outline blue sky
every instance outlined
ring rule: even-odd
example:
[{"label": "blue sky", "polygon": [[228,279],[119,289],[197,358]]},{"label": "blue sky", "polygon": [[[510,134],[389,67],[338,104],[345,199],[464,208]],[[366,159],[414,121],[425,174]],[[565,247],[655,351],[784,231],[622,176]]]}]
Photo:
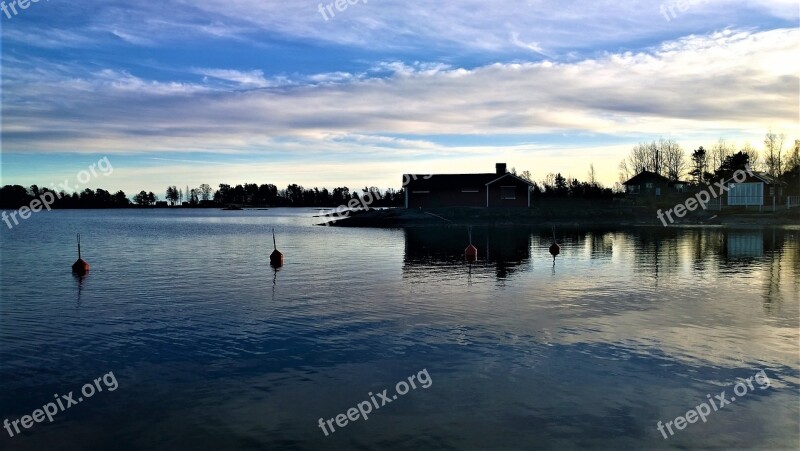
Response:
[{"label": "blue sky", "polygon": [[75,178],[78,171],[107,156],[115,173],[89,182],[89,186],[129,192],[151,190],[162,196],[166,186],[254,182],[311,186],[399,187],[403,172],[489,172],[500,160],[539,179],[554,171],[584,179],[591,163],[606,186],[618,181],[618,163],[638,141],[675,138],[686,150],[713,145],[719,138],[760,149],[767,130],[785,133],[790,143],[799,138],[800,40],[798,4],[793,0],[763,2],[718,0],[652,1],[512,1],[504,2],[351,0],[343,12],[318,1],[224,0],[139,2],[43,0],[0,16],[2,27],[2,184],[43,184]]}]

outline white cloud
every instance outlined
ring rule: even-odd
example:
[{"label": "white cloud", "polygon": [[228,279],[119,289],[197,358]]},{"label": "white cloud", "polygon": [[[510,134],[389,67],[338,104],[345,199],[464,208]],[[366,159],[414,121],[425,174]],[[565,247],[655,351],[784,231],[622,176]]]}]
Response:
[{"label": "white cloud", "polygon": [[274,85],[264,77],[264,73],[260,70],[243,71],[224,69],[195,69],[194,72],[201,75],[227,81],[233,82],[243,87],[250,88],[262,88]]},{"label": "white cloud", "polygon": [[[196,34],[252,40],[258,32],[290,38],[375,49],[457,49],[462,51],[511,52],[518,48],[537,51],[543,48],[552,53],[613,45],[625,45],[630,42],[730,26],[750,26],[754,18],[775,18],[797,22],[799,15],[795,0],[748,1],[744,6],[740,0],[699,0],[670,21],[666,21],[659,6],[668,1],[636,0],[621,2],[614,0],[564,0],[557,5],[541,0],[506,2],[502,6],[483,0],[461,0],[457,2],[444,2],[440,0],[417,0],[413,2],[386,0],[351,7],[327,22],[317,10],[319,2],[287,2],[283,0],[207,0],[203,2],[165,1],[157,5],[131,4],[96,7],[94,27],[114,27],[120,34],[122,27],[130,29],[125,36],[154,37],[173,40]],[[168,22],[157,17],[171,17]]]},{"label": "white cloud", "polygon": [[[14,68],[8,78],[8,108],[22,112],[27,102],[43,98],[54,99],[50,113],[32,112],[19,117],[37,115],[42,127],[48,130],[74,114],[97,117],[92,129],[107,127],[121,133],[132,118],[142,125],[168,117],[172,125],[201,135],[237,133],[299,135],[313,130],[352,133],[436,134],[539,133],[579,130],[595,133],[662,133],[674,130],[702,130],[710,128],[793,127],[797,117],[797,76],[800,65],[792,56],[798,49],[799,30],[781,30],[759,33],[729,31],[708,36],[693,36],[663,45],[651,52],[614,54],[574,63],[534,63],[494,64],[466,71],[440,64],[387,63],[376,66],[393,74],[388,77],[370,78],[339,73],[309,77],[313,81],[339,80],[334,84],[309,84],[287,87],[304,81],[284,82],[282,91],[237,92],[178,82],[146,81],[125,72],[102,70],[85,77],[69,77],[56,72],[23,73],[17,80]],[[195,73],[232,82],[238,87],[261,87],[276,86],[260,70],[194,69]],[[126,96],[127,114],[121,116],[109,110],[110,100]],[[20,120],[8,114],[9,127]],[[91,96],[82,92],[91,85]],[[16,146],[13,136],[6,145]],[[152,109],[164,111],[153,116]]]},{"label": "white cloud", "polygon": [[520,38],[519,32],[511,32],[511,42],[518,47],[529,50],[533,52],[547,56],[549,56],[544,50],[538,42],[523,42]]},{"label": "white cloud", "polygon": [[[786,131],[790,139],[800,138],[798,123],[798,45],[800,33],[796,28],[761,32],[729,30],[704,36],[692,35],[640,53],[611,53],[602,57],[574,62],[498,63],[467,70],[440,63],[385,63],[376,65],[374,75],[335,73],[274,82],[258,70],[194,69],[189,72],[233,83],[230,87],[171,81],[146,80],[124,71],[105,69],[89,72],[80,65],[58,65],[35,59],[4,58],[4,99],[4,151],[182,152],[275,153],[297,157],[316,152],[361,159],[392,159],[397,166],[421,155],[440,155],[466,162],[477,155],[482,166],[499,147],[520,160],[527,158],[513,146],[449,146],[432,142],[428,135],[496,135],[579,134],[618,135],[622,141],[645,136],[673,136],[691,143],[708,134],[748,133],[755,137],[769,128]],[[538,152],[542,146],[523,146],[527,151]],[[277,88],[240,90],[241,86]]]},{"label": "white cloud", "polygon": [[[351,7],[326,22],[317,9],[319,2],[272,0],[208,0],[201,2],[182,0],[165,0],[161,2],[130,2],[117,0],[89,1],[79,3],[48,3],[46,11],[50,20],[46,27],[14,23],[15,31],[3,32],[6,39],[41,46],[48,40],[38,35],[49,29],[72,27],[71,32],[84,35],[64,40],[62,45],[70,46],[89,37],[96,43],[104,39],[121,39],[130,44],[148,47],[210,38],[238,40],[253,45],[265,45],[265,36],[281,38],[292,41],[312,41],[318,44],[354,46],[372,51],[381,49],[426,51],[508,53],[545,50],[554,56],[576,51],[589,52],[598,48],[622,47],[632,42],[645,42],[728,26],[753,27],[776,19],[796,23],[799,18],[796,0],[698,0],[690,3],[690,8],[668,22],[659,7],[671,1],[633,0],[622,2],[614,0],[564,0],[556,4],[542,0],[505,2],[501,5],[483,0],[460,0],[456,2],[437,0],[384,0]],[[59,44],[57,40],[49,39],[50,45]]]}]

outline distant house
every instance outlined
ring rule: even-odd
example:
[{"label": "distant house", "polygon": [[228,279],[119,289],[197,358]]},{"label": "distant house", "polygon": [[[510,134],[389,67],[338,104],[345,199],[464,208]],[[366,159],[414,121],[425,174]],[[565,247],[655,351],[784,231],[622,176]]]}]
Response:
[{"label": "distant house", "polygon": [[656,197],[666,195],[669,191],[671,184],[669,179],[659,174],[648,171],[643,171],[622,184],[626,187],[626,194],[641,197]]},{"label": "distant house", "polygon": [[684,193],[689,189],[692,184],[691,182],[685,181],[676,180],[669,182],[670,192],[679,194]]},{"label": "distant house", "polygon": [[405,208],[468,207],[508,207],[523,208],[531,206],[531,192],[533,184],[508,172],[505,163],[497,163],[495,173],[462,174],[404,175],[405,191]]},{"label": "distant house", "polygon": [[728,191],[724,195],[725,201],[728,206],[756,206],[760,207],[767,206],[777,206],[783,204],[783,188],[782,184],[767,174],[754,172],[749,174],[743,171],[740,173],[747,176],[743,179],[740,177],[727,179],[724,184],[728,187]]},{"label": "distant house", "polygon": [[691,182],[676,180],[671,180],[659,174],[648,171],[643,171],[622,184],[626,187],[626,193],[633,196],[644,197],[654,197],[669,196],[684,193],[689,189]]}]

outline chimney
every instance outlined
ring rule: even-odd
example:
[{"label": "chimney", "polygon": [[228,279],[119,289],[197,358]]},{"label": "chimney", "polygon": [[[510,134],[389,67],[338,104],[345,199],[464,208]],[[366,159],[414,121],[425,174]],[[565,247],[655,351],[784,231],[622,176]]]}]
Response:
[{"label": "chimney", "polygon": [[499,175],[503,175],[507,173],[507,171],[506,167],[507,167],[506,163],[496,163],[496,174]]}]

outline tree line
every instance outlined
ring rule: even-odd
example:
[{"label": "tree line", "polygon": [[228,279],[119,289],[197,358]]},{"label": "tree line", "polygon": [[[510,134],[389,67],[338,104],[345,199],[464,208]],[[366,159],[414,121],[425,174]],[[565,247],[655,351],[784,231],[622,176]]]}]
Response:
[{"label": "tree line", "polygon": [[678,181],[685,177],[689,177],[688,181],[696,185],[704,184],[730,177],[735,171],[748,165],[754,170],[765,174],[773,178],[792,184],[800,174],[800,140],[795,140],[793,148],[784,151],[787,136],[770,131],[765,135],[763,149],[761,153],[748,143],[740,147],[721,138],[714,144],[708,148],[701,146],[691,152],[688,156],[680,145],[673,139],[661,139],[647,143],[639,143],[631,151],[627,158],[619,163],[619,181],[616,188],[621,190],[621,183],[644,171],[654,172],[674,181]]},{"label": "tree line", "polygon": [[[369,204],[373,207],[395,207],[404,205],[404,191],[391,189],[382,191],[376,187],[366,187],[361,190],[351,190],[347,187],[338,187],[330,191],[326,188],[306,188],[297,184],[290,184],[283,190],[272,184],[262,184],[247,183],[236,185],[220,184],[218,189],[214,190],[207,184],[203,184],[196,188],[178,188],[174,185],[166,188],[164,204],[174,206],[203,207],[218,207],[234,205],[261,207],[309,207],[332,208],[346,204],[353,199],[360,199],[368,195],[375,200]],[[75,208],[124,208],[156,206],[160,199],[155,193],[142,190],[130,198],[121,190],[114,194],[102,189],[93,190],[88,188],[80,192],[68,193],[63,190],[59,192],[33,185],[28,188],[18,185],[5,185],[0,190],[0,209],[15,209],[29,205],[31,201],[47,192],[52,193],[56,200],[51,207],[64,209]]]},{"label": "tree line", "polygon": [[611,188],[607,188],[597,181],[593,163],[591,164],[586,181],[581,181],[571,176],[565,177],[560,173],[548,173],[543,180],[538,182],[533,180],[530,172],[526,170],[517,175],[515,168],[511,168],[510,172],[515,175],[533,184],[532,193],[532,199],[549,198],[601,199],[609,199],[613,198],[615,194]]},{"label": "tree line", "polygon": [[[756,171],[764,173],[787,184],[790,193],[800,194],[800,140],[794,141],[794,147],[784,152],[786,137],[770,131],[764,136],[764,149],[760,152],[748,144],[740,147],[721,139],[707,149],[702,146],[687,155],[681,146],[671,138],[637,144],[619,166],[619,180],[612,190],[597,182],[592,164],[586,181],[551,173],[539,182],[534,182],[529,171],[524,171],[518,176],[529,181],[534,185],[532,193],[533,198],[566,198],[605,199],[624,192],[622,183],[643,171],[655,172],[675,182],[690,176],[689,182],[697,185],[706,184],[731,177],[735,171],[748,165]],[[374,207],[398,207],[404,205],[404,190],[387,189],[383,192],[375,187],[366,187],[360,190],[338,187],[332,190],[305,187],[292,183],[283,190],[272,184],[245,183],[236,185],[220,184],[216,190],[206,183],[195,188],[168,186],[165,192],[165,204],[174,206],[211,207],[235,205],[269,207],[322,207],[333,208],[346,204],[353,199],[360,199],[368,194],[374,200],[370,205]],[[114,193],[100,189],[69,193],[32,185],[28,188],[18,185],[7,185],[0,188],[0,209],[18,209],[49,191],[57,198],[51,208],[112,208],[149,207],[157,205],[159,198],[155,193],[142,190],[130,198],[121,190]],[[511,172],[516,175],[516,170],[512,167]]]}]

